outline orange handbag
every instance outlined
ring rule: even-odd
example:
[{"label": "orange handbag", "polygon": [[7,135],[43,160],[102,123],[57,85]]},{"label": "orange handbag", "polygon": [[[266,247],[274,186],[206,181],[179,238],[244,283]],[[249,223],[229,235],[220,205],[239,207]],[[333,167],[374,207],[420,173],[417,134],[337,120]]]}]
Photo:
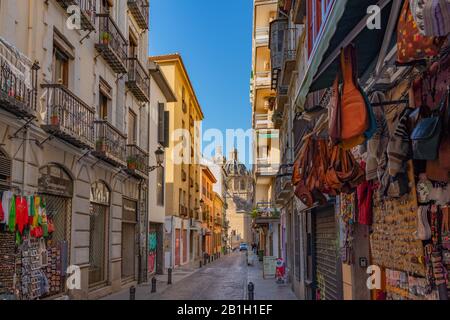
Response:
[{"label": "orange handbag", "polygon": [[341,51],[341,67],[343,78],[344,79],[341,100],[341,138],[344,140],[348,140],[363,135],[368,128],[369,120],[367,109],[366,102],[357,85],[357,71],[355,55],[355,49],[353,45],[350,45]]}]

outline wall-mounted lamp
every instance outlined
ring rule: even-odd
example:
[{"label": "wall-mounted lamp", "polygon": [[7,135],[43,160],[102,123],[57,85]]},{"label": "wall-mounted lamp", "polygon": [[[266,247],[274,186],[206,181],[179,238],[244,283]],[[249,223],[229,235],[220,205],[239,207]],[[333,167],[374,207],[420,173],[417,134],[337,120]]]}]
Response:
[{"label": "wall-mounted lamp", "polygon": [[165,153],[163,149],[162,148],[158,148],[155,152],[155,156],[157,165],[156,166],[152,166],[149,168],[149,172],[151,172],[155,170],[160,167],[162,167],[164,160],[164,155]]}]

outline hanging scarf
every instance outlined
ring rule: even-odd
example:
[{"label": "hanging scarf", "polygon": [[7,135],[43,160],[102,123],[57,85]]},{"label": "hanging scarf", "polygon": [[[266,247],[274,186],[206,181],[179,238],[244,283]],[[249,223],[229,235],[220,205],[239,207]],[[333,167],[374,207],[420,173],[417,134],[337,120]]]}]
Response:
[{"label": "hanging scarf", "polygon": [[39,210],[41,202],[41,198],[38,196],[37,195],[34,199],[34,213],[33,218],[32,227],[36,227],[38,226]]},{"label": "hanging scarf", "polygon": [[5,214],[3,209],[2,200],[3,192],[0,192],[0,223],[3,223],[4,221]]},{"label": "hanging scarf", "polygon": [[11,199],[10,209],[9,212],[9,216],[8,227],[10,232],[14,232],[15,231],[16,219],[16,197],[13,195]]},{"label": "hanging scarf", "polygon": [[26,225],[27,225],[28,221],[28,204],[27,199],[28,198],[19,196],[20,197],[16,197],[16,219],[17,229],[21,236],[22,235]]}]

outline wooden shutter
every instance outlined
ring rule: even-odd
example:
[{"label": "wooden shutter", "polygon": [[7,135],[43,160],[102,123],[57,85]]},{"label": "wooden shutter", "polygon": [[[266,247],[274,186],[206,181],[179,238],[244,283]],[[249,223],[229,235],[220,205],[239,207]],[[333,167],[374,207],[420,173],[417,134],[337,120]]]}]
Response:
[{"label": "wooden shutter", "polygon": [[158,143],[162,145],[164,145],[164,110],[165,108],[164,103],[158,103]]},{"label": "wooden shutter", "polygon": [[163,146],[167,148],[168,146],[169,148],[169,125],[170,127],[169,121],[170,117],[170,113],[169,111],[165,111],[164,114],[164,142]]}]

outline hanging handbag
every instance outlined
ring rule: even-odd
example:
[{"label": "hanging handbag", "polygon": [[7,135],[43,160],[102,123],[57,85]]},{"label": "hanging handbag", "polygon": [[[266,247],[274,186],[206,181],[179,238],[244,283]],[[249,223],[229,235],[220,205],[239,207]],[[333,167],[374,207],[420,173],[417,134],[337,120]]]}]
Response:
[{"label": "hanging handbag", "polygon": [[353,45],[350,45],[341,50],[341,70],[343,77],[343,84],[341,100],[341,138],[345,140],[357,137],[363,134],[368,129],[368,116],[366,102],[358,87],[357,78],[357,69],[355,55],[355,49]]},{"label": "hanging handbag", "polygon": [[438,153],[443,123],[441,115],[445,109],[446,101],[446,97],[443,97],[438,109],[434,111],[432,116],[420,120],[414,129],[411,135],[413,154],[413,158],[417,160],[436,160],[438,157]]},{"label": "hanging handbag", "polygon": [[436,37],[428,37],[421,34],[410,8],[410,1],[405,1],[401,13],[397,28],[397,60],[398,64],[409,64],[438,55],[444,39]]},{"label": "hanging handbag", "polygon": [[306,173],[308,161],[309,152],[311,141],[311,139],[307,139],[302,147],[300,157],[299,155],[298,170],[298,174],[296,187],[294,192],[297,197],[308,207],[310,207],[314,204],[314,200],[312,195],[305,183],[304,178],[307,174]]}]

